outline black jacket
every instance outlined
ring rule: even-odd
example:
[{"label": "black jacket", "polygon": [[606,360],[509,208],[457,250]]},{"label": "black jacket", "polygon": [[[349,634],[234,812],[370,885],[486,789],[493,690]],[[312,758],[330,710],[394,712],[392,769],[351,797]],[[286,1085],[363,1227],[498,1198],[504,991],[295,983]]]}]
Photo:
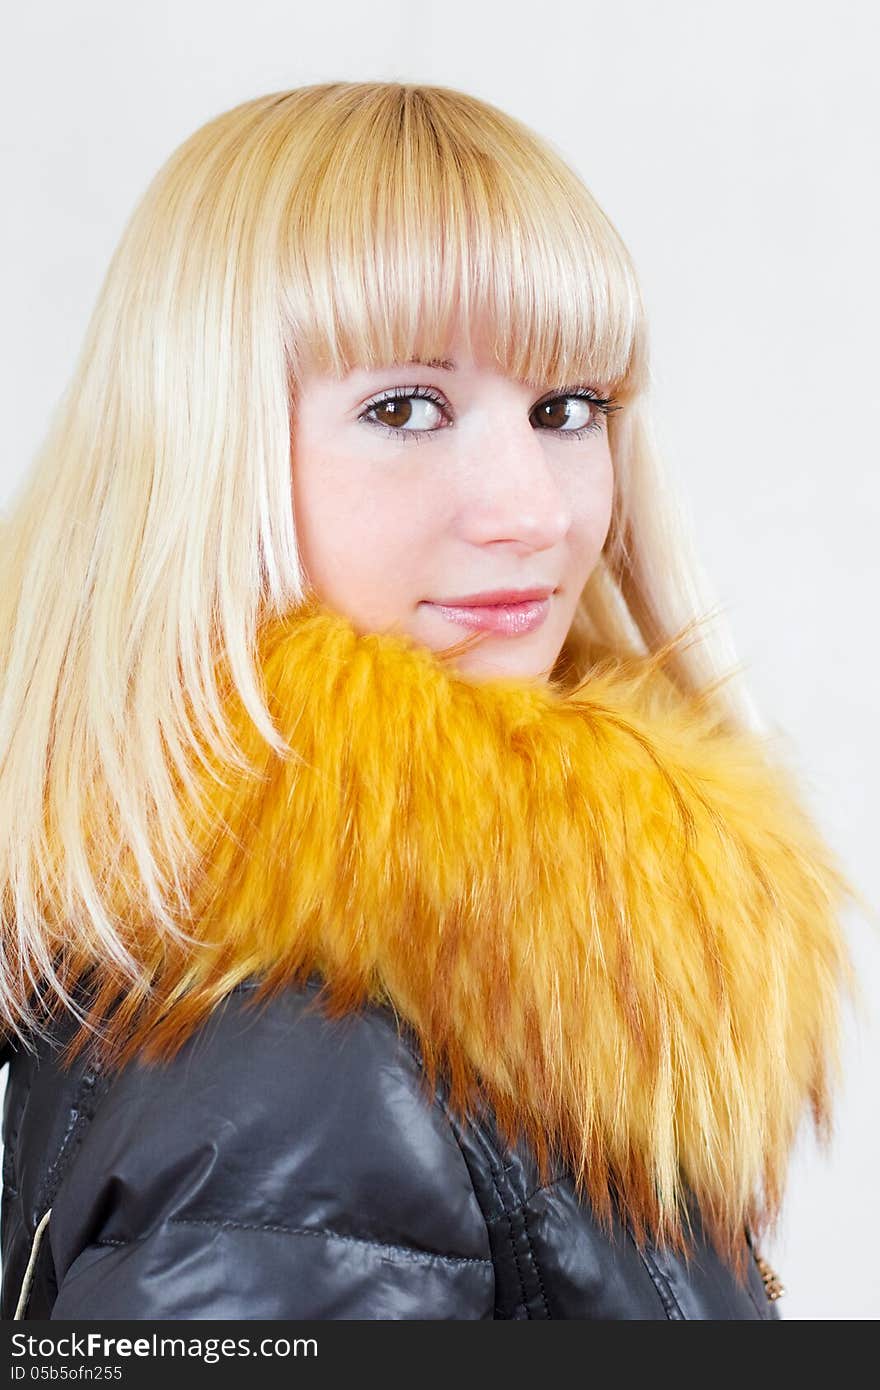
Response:
[{"label": "black jacket", "polygon": [[[80,1058],[67,1073],[43,1041],[35,1058],[17,1044],[6,1044],[9,1069],[3,1116],[2,1316],[13,1318],[40,1219],[52,1209],[40,1239],[24,1317],[64,1319],[750,1319],[779,1317],[753,1253],[743,1288],[704,1241],[690,1262],[650,1245],[642,1254],[623,1225],[608,1239],[579,1200],[564,1170],[543,1186],[527,1149],[506,1149],[489,1115],[465,1129],[448,1111],[442,1087],[428,1096],[416,1040],[389,1009],[371,1006],[337,1020],[315,1007],[316,975],[304,986],[292,986],[255,1010],[249,981],[234,990],[168,1064],[131,1063],[109,1081]],[[70,1024],[58,1026],[57,1045],[65,1041]]]}]

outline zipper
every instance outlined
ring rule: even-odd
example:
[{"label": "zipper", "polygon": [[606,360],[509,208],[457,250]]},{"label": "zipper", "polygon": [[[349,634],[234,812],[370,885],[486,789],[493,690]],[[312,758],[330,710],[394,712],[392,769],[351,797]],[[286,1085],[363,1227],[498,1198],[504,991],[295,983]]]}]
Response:
[{"label": "zipper", "polygon": [[13,1320],[23,1320],[29,1299],[37,1262],[41,1241],[48,1224],[52,1209],[50,1206],[40,1219],[34,1232],[29,1259],[22,1282],[18,1300]]},{"label": "zipper", "polygon": [[38,1207],[45,1201],[49,1204],[36,1226],[32,1240],[30,1255],[24,1275],[13,1320],[24,1319],[32,1288],[40,1247],[48,1225],[55,1197],[71,1163],[75,1158],[85,1132],[109,1087],[112,1079],[111,1073],[92,1067],[84,1072],[70,1108],[67,1130],[58,1152],[47,1173],[37,1197]]}]

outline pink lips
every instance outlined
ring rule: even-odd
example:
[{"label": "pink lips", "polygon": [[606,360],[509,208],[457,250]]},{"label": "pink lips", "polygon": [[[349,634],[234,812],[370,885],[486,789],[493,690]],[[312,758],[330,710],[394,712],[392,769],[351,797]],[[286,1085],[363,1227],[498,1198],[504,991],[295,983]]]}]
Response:
[{"label": "pink lips", "polygon": [[552,588],[527,590],[504,590],[467,596],[466,600],[459,600],[448,603],[431,603],[447,620],[471,629],[479,629],[512,636],[523,635],[534,630],[542,624],[549,611]]}]

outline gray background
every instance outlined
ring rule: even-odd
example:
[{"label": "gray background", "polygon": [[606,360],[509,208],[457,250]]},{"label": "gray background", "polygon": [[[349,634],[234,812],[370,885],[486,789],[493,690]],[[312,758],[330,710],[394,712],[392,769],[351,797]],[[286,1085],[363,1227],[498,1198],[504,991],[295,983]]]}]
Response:
[{"label": "gray background", "polygon": [[[705,561],[727,610],[758,701],[790,738],[814,812],[867,898],[878,903],[877,814],[867,789],[877,782],[878,392],[877,6],[871,3],[737,3],[559,0],[552,7],[453,0],[429,8],[400,3],[310,5],[261,0],[180,0],[143,4],[58,1],[17,7],[5,15],[0,110],[5,211],[0,236],[3,451],[0,460],[0,509],[29,460],[73,364],[105,267],[132,206],[159,165],[203,120],[254,95],[321,80],[419,80],[463,88],[508,110],[539,130],[572,162],[625,238],[639,268],[651,318],[658,427],[671,471],[684,488]],[[866,1010],[848,1029],[845,1083],[832,1151],[824,1157],[806,1133],[795,1157],[783,1224],[766,1253],[789,1291],[778,1307],[785,1318],[876,1318],[880,1313],[877,1084],[880,945],[875,927],[853,916],[846,922],[863,985]]]}]

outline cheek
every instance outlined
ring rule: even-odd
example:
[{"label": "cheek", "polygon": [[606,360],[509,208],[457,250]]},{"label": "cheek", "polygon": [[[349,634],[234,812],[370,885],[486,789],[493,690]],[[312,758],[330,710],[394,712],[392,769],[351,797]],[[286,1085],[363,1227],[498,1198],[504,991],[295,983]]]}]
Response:
[{"label": "cheek", "polygon": [[570,498],[573,547],[587,564],[595,563],[606,540],[611,520],[614,496],[614,474],[610,454],[607,449],[590,461],[590,466],[579,478]]},{"label": "cheek", "polygon": [[[302,445],[294,452],[292,484],[295,522],[300,553],[309,579],[323,597],[337,597],[336,590],[340,577],[364,551],[362,540],[362,516],[351,468],[345,469],[343,460],[325,448],[318,451]],[[343,570],[342,559],[349,556],[348,564]]]},{"label": "cheek", "polygon": [[393,608],[412,592],[422,598],[425,556],[432,554],[442,502],[427,486],[407,486],[398,468],[373,466],[368,459],[353,459],[350,452],[330,452],[326,447],[317,452],[299,449],[293,457],[293,498],[299,548],[307,578],[320,595],[367,625],[387,621]]}]

